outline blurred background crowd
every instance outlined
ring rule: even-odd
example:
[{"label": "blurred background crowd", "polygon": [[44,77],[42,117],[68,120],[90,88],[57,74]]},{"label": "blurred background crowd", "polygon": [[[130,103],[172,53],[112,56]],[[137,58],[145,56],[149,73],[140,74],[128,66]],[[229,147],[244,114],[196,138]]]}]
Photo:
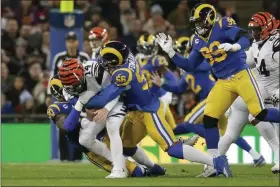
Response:
[{"label": "blurred background crowd", "polygon": [[[1,93],[1,114],[21,114],[30,116],[32,114],[45,114],[47,107],[51,102],[51,97],[47,94],[47,90],[51,67],[50,54],[49,11],[53,8],[59,8],[60,2],[59,0],[48,1],[44,0],[1,0]],[[155,34],[159,32],[164,32],[170,35],[174,39],[180,36],[185,35],[189,36],[191,33],[188,22],[190,11],[198,2],[206,2],[214,5],[217,9],[220,16],[231,16],[244,27],[252,14],[244,15],[241,20],[239,12],[246,12],[246,5],[251,8],[258,5],[264,10],[270,12],[279,19],[280,15],[280,0],[252,1],[242,1],[244,9],[239,11],[238,6],[238,2],[230,1],[227,5],[226,1],[212,0],[75,0],[74,8],[84,11],[84,34],[83,51],[91,56],[91,50],[87,36],[91,28],[95,26],[99,26],[108,30],[111,40],[120,40],[129,46],[133,53],[137,53],[136,48],[137,38],[144,32]],[[173,110],[177,117],[183,117],[190,107],[191,108],[194,97],[187,92],[181,96],[175,97],[173,104]],[[173,68],[174,72],[179,75],[177,70]],[[244,21],[243,17],[247,17]]]}]

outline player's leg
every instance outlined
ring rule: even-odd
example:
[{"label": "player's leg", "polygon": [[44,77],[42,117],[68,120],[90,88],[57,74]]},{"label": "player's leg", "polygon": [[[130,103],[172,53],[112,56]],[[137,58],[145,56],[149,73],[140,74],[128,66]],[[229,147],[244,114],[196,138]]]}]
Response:
[{"label": "player's leg", "polygon": [[149,169],[149,170],[148,174],[157,176],[158,175],[164,175],[165,173],[165,169],[151,161],[142,148],[136,145],[146,136],[147,133],[146,128],[143,124],[142,121],[142,117],[144,117],[140,114],[141,113],[136,111],[134,112],[129,112],[129,113],[125,119],[122,126],[122,139],[124,148],[123,149],[124,154],[133,158],[136,162],[145,166]]},{"label": "player's leg", "polygon": [[242,71],[237,74],[236,75],[235,79],[238,79],[238,83],[236,91],[242,98],[248,107],[249,112],[258,120],[261,121],[266,121],[271,122],[280,123],[280,113],[278,109],[274,108],[268,108],[266,109],[259,89],[254,77],[251,72],[252,71],[248,69]]},{"label": "player's leg", "polygon": [[112,161],[112,159],[110,151],[107,146],[103,143],[96,139],[97,134],[102,131],[103,128],[104,130],[105,124],[97,124],[94,122],[92,122],[85,118],[83,118],[81,122],[81,127],[79,135],[79,143],[83,146],[85,147],[92,152],[104,157],[109,160]]},{"label": "player's leg", "polygon": [[169,105],[165,107],[167,108],[166,109],[165,114],[166,120],[173,130],[174,129],[176,128],[176,123],[173,115],[170,109]]},{"label": "player's leg", "polygon": [[[96,154],[92,152],[88,152],[86,153],[85,154],[86,158],[93,164],[105,171],[109,172],[113,169],[113,165],[112,162],[111,162],[105,158]],[[127,159],[126,162],[126,167],[128,171],[130,176],[133,177],[142,177],[146,175],[146,171],[142,168],[136,165],[136,163],[132,162]]]},{"label": "player's leg", "polygon": [[154,141],[158,143],[162,150],[166,151],[170,156],[175,157],[181,159],[185,159],[194,162],[203,163],[217,168],[217,170],[223,172],[227,176],[232,176],[230,171],[225,157],[214,158],[214,159],[210,156],[188,145],[185,145],[181,142],[176,140],[176,138],[170,126],[166,121],[162,104],[157,112],[158,113],[144,113],[144,117],[143,122],[145,123],[148,133]]},{"label": "player's leg", "polygon": [[206,105],[206,100],[203,100],[194,107],[189,114],[188,113],[184,120],[184,123],[180,124],[177,125],[175,129],[173,129],[173,130],[176,135],[189,133],[192,132],[204,137],[204,128],[202,133],[201,129],[202,130],[200,125],[196,126],[193,124],[201,124],[203,120],[204,112]]},{"label": "player's leg", "polygon": [[126,114],[125,109],[122,103],[117,103],[115,107],[112,109],[108,115],[106,122],[106,127],[108,135],[110,139],[110,148],[114,167],[112,173],[112,175],[118,175],[118,178],[122,177],[122,178],[126,177],[125,175],[127,174],[125,164],[125,159],[123,155],[123,147],[121,138],[120,133],[120,128]]},{"label": "player's leg", "polygon": [[227,110],[236,98],[237,94],[233,93],[231,89],[232,89],[232,82],[229,81],[231,80],[221,80],[219,79],[214,86],[210,92],[206,100],[206,107],[205,109],[203,121],[205,129],[205,138],[208,150],[208,152],[212,155],[217,155],[218,153],[218,146],[219,138],[218,123],[219,119],[224,115]]}]

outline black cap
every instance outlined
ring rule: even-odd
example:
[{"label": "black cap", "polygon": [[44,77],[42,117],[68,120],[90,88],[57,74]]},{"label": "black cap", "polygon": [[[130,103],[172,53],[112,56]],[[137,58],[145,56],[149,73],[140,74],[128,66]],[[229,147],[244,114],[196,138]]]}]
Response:
[{"label": "black cap", "polygon": [[71,31],[67,34],[66,39],[67,40],[78,40],[78,37],[76,33],[72,31]]}]

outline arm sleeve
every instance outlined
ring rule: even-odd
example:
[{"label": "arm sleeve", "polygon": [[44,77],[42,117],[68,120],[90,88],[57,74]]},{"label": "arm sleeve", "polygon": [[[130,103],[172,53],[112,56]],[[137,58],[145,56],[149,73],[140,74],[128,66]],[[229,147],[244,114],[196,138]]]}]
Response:
[{"label": "arm sleeve", "polygon": [[185,91],[188,87],[188,85],[185,80],[183,76],[177,83],[165,84],[162,85],[162,88],[167,91],[177,94],[179,94]]},{"label": "arm sleeve", "polygon": [[247,59],[246,57],[246,62],[250,68],[254,68],[256,66],[253,55],[252,51],[252,47],[250,47],[248,51],[244,51],[246,52]]},{"label": "arm sleeve", "polygon": [[177,82],[177,79],[173,72],[172,72],[169,70],[165,72],[164,76],[165,82],[169,83],[173,83]]},{"label": "arm sleeve", "polygon": [[177,53],[171,58],[174,64],[175,64],[184,70],[188,72],[192,72],[204,61],[204,57],[196,50],[192,50],[188,58],[185,58],[177,54]]},{"label": "arm sleeve", "polygon": [[108,103],[119,96],[123,91],[124,91],[125,87],[118,87],[118,86],[114,84],[111,84],[105,88],[100,92],[89,100],[88,103],[84,106],[87,108],[102,108]]},{"label": "arm sleeve", "polygon": [[248,32],[245,30],[235,26],[226,30],[225,33],[226,37],[233,42],[237,43],[241,46],[241,50],[244,49],[248,48],[251,44],[252,43],[252,39]]},{"label": "arm sleeve", "polygon": [[67,117],[64,122],[64,127],[66,131],[72,131],[78,127],[79,119],[81,111],[78,111],[73,107],[70,113]]}]

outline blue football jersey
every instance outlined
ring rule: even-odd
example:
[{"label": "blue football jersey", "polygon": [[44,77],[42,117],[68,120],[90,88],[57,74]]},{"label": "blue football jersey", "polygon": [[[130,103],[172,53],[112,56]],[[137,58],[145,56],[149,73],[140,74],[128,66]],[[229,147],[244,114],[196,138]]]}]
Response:
[{"label": "blue football jersey", "polygon": [[148,112],[155,112],[158,110],[160,103],[158,99],[154,93],[153,94],[149,86],[144,74],[136,60],[134,56],[130,53],[126,63],[113,71],[112,76],[112,83],[119,87],[126,87],[122,94],[124,103],[128,108],[128,110],[138,110]]},{"label": "blue football jersey", "polygon": [[212,76],[211,71],[211,66],[208,65],[207,62],[203,62],[196,70],[195,72],[185,72],[183,76],[182,75],[180,79],[177,83],[162,84],[164,85],[162,87],[166,90],[171,92],[177,94],[183,93],[189,89],[194,92],[198,96],[200,101],[206,99],[210,91],[214,85],[215,84],[215,80]]},{"label": "blue football jersey", "polygon": [[193,39],[192,46],[192,50],[196,50],[197,52],[201,53],[211,66],[214,73],[218,78],[224,79],[229,77],[244,69],[248,68],[246,61],[246,55],[244,49],[240,50],[236,52],[226,52],[223,50],[217,48],[223,43],[228,43],[233,44],[237,42],[238,35],[243,29],[236,26],[235,22],[232,18],[228,17],[224,17],[215,23],[209,36],[210,37],[206,39],[195,35]]}]

